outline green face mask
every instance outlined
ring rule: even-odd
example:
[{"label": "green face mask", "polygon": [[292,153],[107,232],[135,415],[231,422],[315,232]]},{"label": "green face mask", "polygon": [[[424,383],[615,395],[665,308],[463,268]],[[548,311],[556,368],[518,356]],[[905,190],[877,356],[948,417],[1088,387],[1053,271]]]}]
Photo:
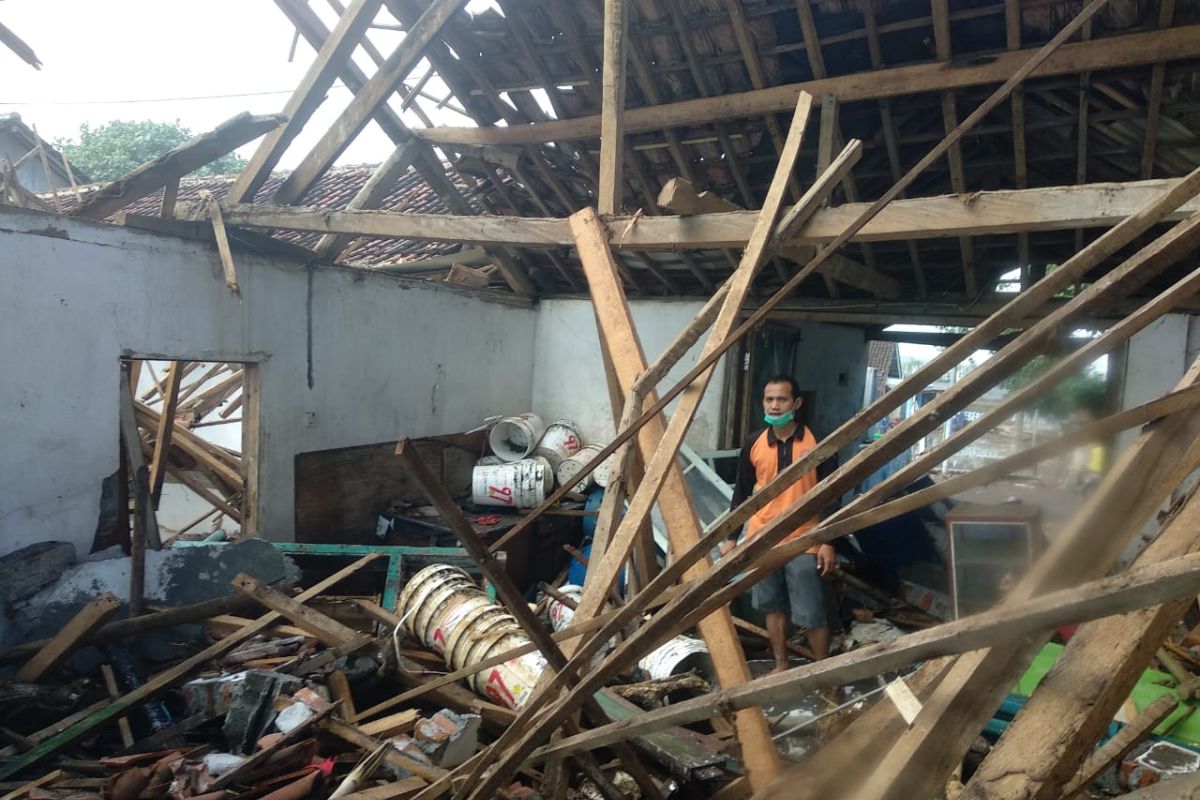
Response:
[{"label": "green face mask", "polygon": [[775,415],[765,414],[763,420],[769,425],[773,427],[781,427],[790,424],[794,419],[794,411],[789,411],[781,415]]}]

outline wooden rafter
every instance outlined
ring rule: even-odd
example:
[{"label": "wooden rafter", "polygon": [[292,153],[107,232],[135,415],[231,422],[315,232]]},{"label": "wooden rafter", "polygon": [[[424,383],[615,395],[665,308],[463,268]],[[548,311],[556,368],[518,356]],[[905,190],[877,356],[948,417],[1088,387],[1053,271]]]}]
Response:
[{"label": "wooden rafter", "polygon": [[[1166,64],[1162,62],[1158,62],[1153,65],[1147,104],[1147,115],[1141,159],[1140,175],[1144,178],[1152,177],[1158,134],[1160,124]],[[1159,30],[1171,27],[1174,17],[1176,0],[1160,0],[1159,7],[1158,24]]]},{"label": "wooden rafter", "polygon": [[601,138],[598,196],[598,209],[601,214],[610,215],[617,213],[621,207],[621,196],[624,144],[623,120],[625,109],[626,79],[626,41],[629,24],[629,12],[624,0],[604,0],[603,34]]},{"label": "wooden rafter", "polygon": [[353,0],[324,42],[306,73],[281,112],[286,121],[265,137],[231,187],[227,196],[229,202],[252,201],[255,193],[268,179],[272,170],[295,137],[308,122],[322,102],[337,76],[351,56],[355,48],[380,8],[380,0]]},{"label": "wooden rafter", "polygon": [[384,104],[424,54],[427,46],[439,35],[443,27],[466,0],[435,0],[410,29],[402,41],[379,69],[355,95],[352,101],[326,133],[290,174],[276,194],[277,202],[294,203],[322,175],[349,144],[366,126],[380,106]]}]

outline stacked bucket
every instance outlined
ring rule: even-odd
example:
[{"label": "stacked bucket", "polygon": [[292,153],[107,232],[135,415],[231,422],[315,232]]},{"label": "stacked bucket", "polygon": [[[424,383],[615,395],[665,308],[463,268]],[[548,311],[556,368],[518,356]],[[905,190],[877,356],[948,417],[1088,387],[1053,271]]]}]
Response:
[{"label": "stacked bucket", "polygon": [[[441,656],[452,670],[456,670],[530,643],[514,617],[480,590],[466,572],[454,566],[436,563],[420,571],[409,580],[400,596],[397,608],[404,630]],[[509,708],[518,709],[528,700],[547,665],[545,659],[535,651],[476,673],[467,680],[475,692]]]},{"label": "stacked bucket", "polygon": [[578,481],[575,477],[602,449],[594,445],[584,445],[573,422],[559,418],[546,427],[536,414],[530,412],[499,419],[489,432],[489,444],[494,455],[482,459],[473,470],[473,502],[478,505],[518,508],[532,508],[541,504],[554,487],[556,477],[560,484],[574,485],[574,491],[585,493],[593,482],[607,486],[608,466],[603,465],[587,478]]}]

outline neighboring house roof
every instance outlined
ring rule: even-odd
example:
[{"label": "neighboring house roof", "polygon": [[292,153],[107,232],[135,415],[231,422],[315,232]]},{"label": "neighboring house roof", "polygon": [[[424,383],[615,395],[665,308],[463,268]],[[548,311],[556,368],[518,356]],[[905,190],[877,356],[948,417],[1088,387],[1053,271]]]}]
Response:
[{"label": "neighboring house roof", "polygon": [[900,363],[897,342],[871,341],[868,344],[868,366],[876,370],[877,379],[881,380],[890,377],[900,377]]},{"label": "neighboring house roof", "polygon": [[[47,161],[57,188],[69,187],[71,182],[63,163],[64,155],[48,141],[38,136],[31,127],[24,123],[20,115],[15,113],[0,114],[0,158],[6,158],[13,164],[35,148],[40,140],[47,154]],[[85,182],[91,179],[81,173],[72,163],[71,168],[74,178],[78,182]],[[35,155],[33,165],[40,172],[44,169]],[[25,188],[41,188],[33,185]]]},{"label": "neighboring house roof", "polygon": [[[338,262],[367,266],[379,266],[456,252],[462,248],[451,243],[361,237],[351,242],[338,258]],[[326,172],[302,197],[295,205],[326,209],[343,209],[365,183],[374,170],[372,165],[335,167]],[[448,208],[415,170],[409,170],[379,205],[379,209],[396,212],[439,214],[449,213]],[[180,183],[177,202],[199,201],[201,191],[207,190],[219,199],[225,197],[237,175],[186,177]],[[150,216],[160,216],[163,191],[158,191],[125,207],[122,212]],[[272,235],[277,239],[305,247],[313,247],[321,237],[317,234],[276,230]],[[273,174],[256,196],[259,202],[269,202],[286,177],[286,173]],[[451,169],[449,176],[477,210],[483,210],[471,193],[472,189]],[[67,199],[60,192],[64,213],[69,213],[79,203],[73,194]],[[83,198],[101,188],[103,183],[79,187]]]}]

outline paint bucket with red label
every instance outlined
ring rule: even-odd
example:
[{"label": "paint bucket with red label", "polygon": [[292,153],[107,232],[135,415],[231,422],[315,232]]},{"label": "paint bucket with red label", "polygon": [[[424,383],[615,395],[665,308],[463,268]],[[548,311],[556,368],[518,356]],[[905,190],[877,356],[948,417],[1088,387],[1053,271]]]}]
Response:
[{"label": "paint bucket with red label", "polygon": [[561,463],[579,451],[583,445],[574,423],[565,419],[557,419],[549,425],[534,451],[534,455],[541,456],[547,459],[553,470],[557,470]]},{"label": "paint bucket with red label", "polygon": [[477,505],[517,508],[534,508],[540,505],[553,487],[553,473],[547,460],[539,455],[524,460],[503,464],[474,467],[472,473],[472,500]]}]

